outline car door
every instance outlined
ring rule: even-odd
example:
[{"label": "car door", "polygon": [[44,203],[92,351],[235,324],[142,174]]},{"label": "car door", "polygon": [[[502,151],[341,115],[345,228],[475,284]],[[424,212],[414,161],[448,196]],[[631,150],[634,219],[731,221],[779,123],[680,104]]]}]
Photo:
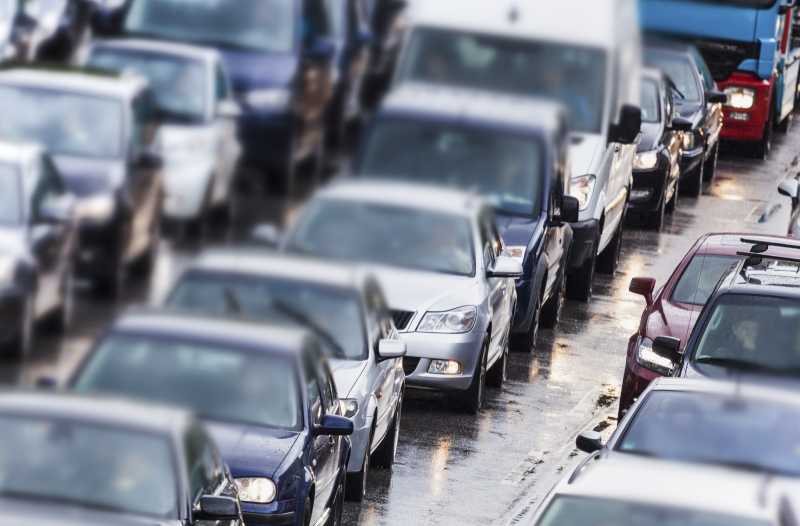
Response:
[{"label": "car door", "polygon": [[[509,280],[505,278],[486,277],[488,288],[488,300],[491,310],[492,327],[489,354],[489,364],[502,352],[503,331],[508,323],[505,316],[509,292],[508,287]],[[492,269],[503,250],[502,242],[498,238],[494,215],[489,208],[484,208],[479,215],[479,223],[480,243],[483,262],[483,269],[479,270],[485,277],[487,269]]]},{"label": "car door", "polygon": [[[315,482],[315,504],[312,513],[311,524],[316,523],[324,512],[325,506],[332,494],[337,466],[337,462],[333,455],[335,450],[335,444],[332,437],[324,435],[317,435],[312,432],[311,438],[310,457],[308,461],[308,467],[313,471]],[[303,360],[304,372],[308,403],[309,419],[312,430],[321,423],[322,418],[326,413],[328,406],[323,396],[323,384],[320,369],[322,358],[321,354],[312,345],[304,349]]]},{"label": "car door", "polygon": [[241,147],[237,135],[238,124],[236,118],[219,111],[220,107],[227,104],[232,106],[236,104],[231,91],[229,79],[221,61],[216,61],[213,67],[214,75],[214,113],[213,117],[214,123],[217,153],[217,163],[215,177],[215,185],[213,195],[215,203],[224,202],[229,199],[231,186],[235,175],[241,151]]},{"label": "car door", "polygon": [[375,369],[370,372],[371,380],[370,391],[374,395],[377,405],[377,414],[373,444],[378,444],[385,434],[391,422],[399,394],[399,385],[404,377],[401,366],[401,360],[397,359],[379,361],[378,348],[381,339],[396,339],[396,332],[390,310],[377,283],[370,280],[365,287],[365,305],[368,330],[370,337],[370,366]]},{"label": "car door", "polygon": [[[225,496],[234,496],[235,492],[228,479],[226,469],[215,445],[201,425],[195,424],[188,428],[184,437],[184,450],[185,464],[188,471],[189,494],[191,509],[193,513],[199,509],[200,498],[206,495]],[[195,521],[191,523],[196,526],[233,526],[238,524],[238,520],[226,521]]]}]

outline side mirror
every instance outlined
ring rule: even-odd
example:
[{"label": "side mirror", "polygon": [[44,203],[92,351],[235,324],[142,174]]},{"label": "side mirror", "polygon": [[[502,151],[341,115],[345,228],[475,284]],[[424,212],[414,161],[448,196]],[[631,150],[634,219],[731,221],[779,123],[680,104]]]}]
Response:
[{"label": "side mirror", "polygon": [[656,284],[656,280],[652,278],[638,277],[633,277],[629,287],[630,292],[643,296],[646,300],[648,307],[653,303],[653,293]]},{"label": "side mirror", "polygon": [[324,37],[318,37],[312,41],[312,42],[306,49],[305,57],[313,61],[320,61],[324,62],[332,59],[336,51],[336,45],[332,39]]},{"label": "side mirror", "polygon": [[75,205],[75,199],[70,194],[63,194],[56,197],[49,198],[42,202],[41,206],[38,212],[37,222],[49,224],[57,224],[69,222],[73,214]]},{"label": "side mirror", "polygon": [[659,356],[668,360],[674,364],[678,364],[681,360],[680,347],[682,342],[678,338],[663,336],[659,336],[653,341],[652,348],[653,352]]},{"label": "side mirror", "polygon": [[205,495],[200,498],[199,505],[199,510],[194,513],[194,519],[200,521],[238,521],[240,518],[240,508],[237,499],[232,497],[222,496]]},{"label": "side mirror", "polygon": [[353,423],[351,420],[341,416],[333,415],[326,415],[322,417],[320,424],[314,427],[313,431],[316,436],[347,436],[352,435],[354,428]]},{"label": "side mirror", "polygon": [[611,142],[618,142],[622,144],[634,144],[641,131],[642,118],[641,113],[641,108],[635,105],[627,104],[622,107],[618,124],[612,125],[609,136]]},{"label": "side mirror", "polygon": [[796,200],[800,197],[797,192],[800,191],[800,184],[797,179],[792,178],[788,178],[783,180],[778,186],[778,190],[780,194],[789,197],[794,200]]},{"label": "side mirror", "polygon": [[406,355],[407,349],[406,343],[404,341],[393,339],[381,339],[378,344],[378,359],[382,361],[386,360],[402,358]]},{"label": "side mirror", "polygon": [[593,431],[585,431],[578,435],[576,439],[576,446],[579,450],[590,454],[603,449],[602,437],[599,432]]},{"label": "side mirror", "polygon": [[157,170],[162,168],[164,163],[162,155],[154,150],[150,149],[146,149],[140,152],[135,161],[135,165],[140,168],[148,170]]},{"label": "side mirror", "polygon": [[680,117],[674,117],[672,121],[672,126],[670,127],[674,130],[684,132],[689,132],[693,130],[693,125],[691,121],[687,119]]},{"label": "side mirror", "polygon": [[728,100],[727,94],[717,91],[711,91],[706,94],[706,99],[707,103],[716,104],[727,104]]},{"label": "side mirror", "polygon": [[561,213],[558,219],[562,222],[571,223],[576,223],[579,219],[580,204],[578,199],[573,196],[566,195],[562,198],[561,209]]},{"label": "side mirror", "polygon": [[250,240],[254,243],[271,248],[276,248],[282,243],[282,233],[276,225],[270,224],[261,224],[255,226],[250,233]]},{"label": "side mirror", "polygon": [[510,278],[517,279],[523,276],[523,269],[522,264],[519,260],[506,256],[500,256],[496,261],[492,268],[488,269],[487,274],[488,278]]},{"label": "side mirror", "polygon": [[240,118],[242,114],[241,109],[237,103],[232,100],[224,100],[219,103],[217,110],[217,115],[222,118],[227,119],[236,120]]}]

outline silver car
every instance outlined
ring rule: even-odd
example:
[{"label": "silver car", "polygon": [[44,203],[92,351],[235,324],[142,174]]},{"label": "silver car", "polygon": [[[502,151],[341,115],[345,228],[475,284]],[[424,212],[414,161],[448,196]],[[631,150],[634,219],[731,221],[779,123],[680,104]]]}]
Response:
[{"label": "silver car", "polygon": [[313,330],[325,345],[345,416],[353,420],[352,450],[348,466],[347,498],[360,502],[365,494],[370,462],[388,469],[393,463],[399,438],[401,411],[405,382],[402,365],[405,343],[400,340],[379,285],[373,277],[351,266],[282,255],[258,249],[208,251],[180,277],[165,302],[168,307],[221,316],[241,316],[298,323]]},{"label": "silver car", "polygon": [[407,354],[403,363],[409,387],[455,392],[467,410],[474,413],[479,411],[484,401],[485,385],[500,386],[504,380],[508,357],[508,339],[516,302],[514,279],[522,275],[521,263],[504,255],[503,242],[495,226],[493,209],[489,204],[470,194],[433,187],[382,181],[359,180],[339,183],[319,193],[297,217],[294,226],[283,241],[284,250],[332,259],[358,261],[371,264],[386,294],[397,327],[407,345]]}]

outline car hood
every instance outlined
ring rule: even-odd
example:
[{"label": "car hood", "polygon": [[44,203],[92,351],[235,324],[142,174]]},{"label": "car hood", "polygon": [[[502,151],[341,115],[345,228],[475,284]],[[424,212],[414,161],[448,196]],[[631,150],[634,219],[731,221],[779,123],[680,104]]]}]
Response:
[{"label": "car hood", "polygon": [[603,137],[597,134],[577,133],[573,133],[571,142],[569,148],[569,159],[572,170],[571,176],[575,176],[591,174],[596,170],[597,163],[601,160],[605,146]]},{"label": "car hood", "polygon": [[694,306],[679,304],[675,304],[665,300],[661,300],[655,304],[654,308],[647,319],[646,336],[652,338],[659,336],[668,336],[680,339],[683,347],[685,345],[692,328],[698,318],[702,306]]},{"label": "car hood", "polygon": [[288,88],[295,76],[299,63],[297,58],[291,54],[262,52],[258,51],[222,50],[224,61],[228,69],[234,89],[238,93],[246,92],[254,89],[273,88]]},{"label": "car hood", "polygon": [[149,517],[139,517],[129,514],[117,513],[79,509],[65,505],[55,505],[40,501],[32,502],[0,498],[0,526],[18,526],[22,524],[35,524],[39,526],[177,526],[181,523],[177,520],[160,520]]},{"label": "car hood", "polygon": [[373,271],[382,285],[388,303],[392,309],[412,311],[433,311],[448,310],[467,305],[474,305],[480,302],[479,296],[480,286],[478,280],[472,277],[450,275],[441,273],[414,271],[389,267],[373,267]]},{"label": "car hood", "polygon": [[24,253],[26,250],[26,239],[24,229],[20,227],[0,227],[0,256],[9,255],[18,255]]},{"label": "car hood", "polygon": [[337,359],[333,359],[329,361],[336,386],[340,398],[349,398],[357,382],[366,369],[367,361],[358,361]]},{"label": "car hood", "polygon": [[241,476],[261,476],[272,477],[299,436],[298,432],[294,431],[254,426],[206,422],[207,427],[218,446],[223,458],[230,468],[234,477]]},{"label": "car hood", "polygon": [[657,148],[662,135],[662,127],[660,123],[655,123],[643,122],[641,128],[641,139],[637,148],[637,152],[649,151]]},{"label": "car hood", "polygon": [[528,246],[533,236],[536,234],[539,227],[540,220],[521,216],[506,215],[501,212],[496,212],[496,222],[500,233],[506,246]]},{"label": "car hood", "polygon": [[68,156],[55,156],[53,159],[64,180],[69,191],[80,197],[107,192],[119,187],[124,179],[125,169],[124,162],[119,160],[102,160]]}]

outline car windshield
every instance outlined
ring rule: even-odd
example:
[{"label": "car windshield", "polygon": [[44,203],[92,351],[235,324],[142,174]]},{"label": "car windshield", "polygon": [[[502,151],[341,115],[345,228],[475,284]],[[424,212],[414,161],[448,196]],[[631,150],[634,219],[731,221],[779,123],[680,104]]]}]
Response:
[{"label": "car windshield", "polygon": [[356,360],[365,360],[367,353],[360,300],[357,292],[308,282],[270,277],[192,272],[181,279],[167,301],[167,305],[181,310],[219,316],[245,316],[252,319],[263,320],[275,319],[309,326],[320,335],[323,345],[332,358]]},{"label": "car windshield", "polygon": [[205,121],[208,111],[206,69],[201,61],[169,55],[116,49],[105,49],[101,47],[93,51],[88,63],[93,67],[121,72],[131,72],[142,76],[148,80],[154,96],[156,108],[162,118],[168,121],[191,122]]},{"label": "car windshield", "polygon": [[241,350],[236,348],[212,346],[190,341],[122,335],[112,335],[101,342],[73,384],[76,391],[108,393],[174,405],[188,407],[203,418],[210,420],[285,428],[298,428],[300,421],[299,394],[295,372],[290,359],[261,352]]},{"label": "car windshield", "polygon": [[8,164],[0,163],[0,225],[18,225],[21,221],[22,215],[21,204],[23,200],[18,169],[14,166]]},{"label": "car windshield", "polygon": [[623,452],[646,455],[671,460],[739,466],[780,475],[796,477],[800,475],[800,407],[791,405],[703,393],[668,391],[652,391],[642,403],[616,449]]},{"label": "car windshield", "polygon": [[173,450],[167,437],[130,429],[98,425],[59,418],[11,415],[0,415],[0,498],[18,498],[38,503],[49,502],[114,512],[130,513],[167,518],[177,518],[177,481],[174,470],[175,462]]},{"label": "car windshield", "polygon": [[321,199],[314,201],[300,220],[289,241],[290,250],[322,257],[395,266],[410,269],[468,276],[475,275],[475,261],[469,220],[465,217],[427,210],[335,199]]},{"label": "car windshield", "polygon": [[123,131],[123,106],[121,102],[110,98],[72,93],[57,90],[7,85],[0,87],[0,138],[11,141],[34,142],[42,144],[53,154],[97,158],[120,158],[123,153],[122,141]]},{"label": "car windshield", "polygon": [[537,526],[574,526],[597,525],[632,526],[648,526],[656,524],[660,526],[769,526],[768,522],[754,519],[715,513],[703,510],[686,509],[677,507],[607,499],[567,496],[558,496],[550,504],[541,519],[537,522]]},{"label": "car windshield", "polygon": [[431,28],[418,28],[412,34],[403,61],[398,68],[398,78],[402,81],[413,81],[473,88],[522,96],[543,96],[561,101],[568,113],[568,121],[573,130],[599,134],[602,124],[605,93],[606,63],[605,52],[601,49],[532,40],[474,34]]},{"label": "car windshield", "polygon": [[659,85],[655,81],[647,79],[643,81],[641,86],[642,122],[656,123],[660,122],[660,104]]},{"label": "car windshield", "polygon": [[693,355],[693,362],[701,371],[716,365],[732,371],[763,373],[800,378],[800,302],[796,299],[738,294],[722,294],[712,306],[707,317],[707,322],[701,330],[699,342]]},{"label": "car windshield", "polygon": [[672,293],[671,302],[701,306],[705,304],[722,276],[737,260],[737,256],[713,255],[695,255],[682,274]]},{"label": "car windshield", "polygon": [[538,140],[481,129],[416,121],[407,121],[390,119],[376,122],[365,140],[364,154],[356,171],[370,177],[387,177],[426,183],[443,184],[460,189],[470,188],[488,199],[499,212],[530,216],[537,216],[541,210],[543,168],[542,149]]},{"label": "car windshield", "polygon": [[671,79],[680,93],[676,99],[676,103],[680,103],[681,101],[694,102],[700,101],[702,96],[699,79],[693,65],[692,60],[688,55],[685,57],[677,57],[671,54],[663,53],[656,51],[647,51],[645,55],[646,61],[650,65],[659,68]]},{"label": "car windshield", "polygon": [[179,41],[185,41],[225,48],[275,52],[288,52],[292,50],[295,37],[294,0],[204,0],[200,2],[185,0],[138,0],[133,3],[125,21],[125,32]]}]

